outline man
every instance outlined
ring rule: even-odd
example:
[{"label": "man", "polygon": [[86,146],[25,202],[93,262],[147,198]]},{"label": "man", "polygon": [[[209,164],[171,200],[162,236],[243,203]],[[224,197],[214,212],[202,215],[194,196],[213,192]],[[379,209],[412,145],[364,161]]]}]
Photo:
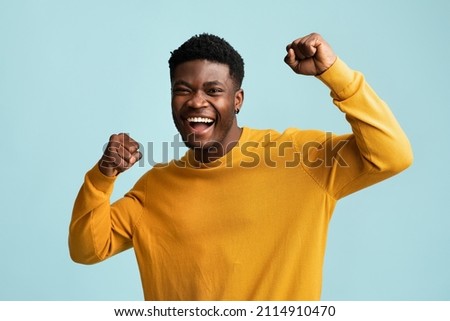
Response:
[{"label": "man", "polygon": [[133,246],[137,258],[146,300],[320,300],[323,263],[328,225],[337,200],[349,194],[387,178],[407,168],[412,163],[412,154],[408,140],[387,106],[367,84],[361,74],[352,70],[336,56],[332,49],[320,35],[313,34],[297,39],[287,46],[286,64],[297,74],[314,75],[330,88],[334,104],[344,113],[352,128],[353,134],[338,136],[320,131],[289,129],[281,133],[271,130],[259,130],[238,127],[237,116],[243,104],[244,93],[241,87],[244,71],[242,57],[224,40],[213,35],[203,34],[191,38],[171,54],[169,62],[172,91],[172,112],[175,125],[189,149],[184,158],[155,166],[140,179],[129,193],[111,205],[109,199],[118,174],[130,168],[140,159],[139,144],[126,134],[113,135],[101,159],[87,174],[75,203],[70,228],[69,243],[71,256],[74,261],[86,264],[96,263]]}]

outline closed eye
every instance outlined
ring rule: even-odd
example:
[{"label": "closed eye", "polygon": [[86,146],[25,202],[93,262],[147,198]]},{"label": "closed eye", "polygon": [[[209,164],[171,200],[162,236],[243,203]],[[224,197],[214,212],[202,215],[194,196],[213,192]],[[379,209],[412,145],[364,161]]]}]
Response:
[{"label": "closed eye", "polygon": [[186,95],[190,93],[190,89],[189,89],[185,87],[175,87],[173,88],[172,89],[172,94],[175,95]]},{"label": "closed eye", "polygon": [[223,89],[215,87],[211,88],[210,87],[207,91],[208,95],[218,95],[224,92]]}]

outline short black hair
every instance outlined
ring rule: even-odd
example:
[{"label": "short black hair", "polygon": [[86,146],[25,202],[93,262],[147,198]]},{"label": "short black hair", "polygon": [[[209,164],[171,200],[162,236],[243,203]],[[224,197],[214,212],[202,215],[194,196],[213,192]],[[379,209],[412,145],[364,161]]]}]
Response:
[{"label": "short black hair", "polygon": [[244,61],[238,52],[224,39],[212,34],[204,33],[199,35],[195,35],[185,42],[177,49],[172,52],[169,61],[170,77],[172,79],[177,66],[185,62],[200,59],[204,59],[210,61],[228,65],[231,78],[232,78],[239,89],[241,87],[244,76]]}]

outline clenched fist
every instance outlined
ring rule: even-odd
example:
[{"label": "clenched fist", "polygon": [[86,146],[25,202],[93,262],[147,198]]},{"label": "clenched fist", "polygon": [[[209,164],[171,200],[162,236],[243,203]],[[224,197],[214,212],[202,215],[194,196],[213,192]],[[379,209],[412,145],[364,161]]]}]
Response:
[{"label": "clenched fist", "polygon": [[335,61],[337,57],[330,46],[322,37],[322,36],[316,33],[311,34],[295,40],[286,47],[287,53],[286,57],[284,59],[285,63],[291,67],[293,71],[299,74],[316,76],[321,74],[329,68]]},{"label": "clenched fist", "polygon": [[110,137],[109,142],[99,163],[99,168],[102,173],[107,176],[116,176],[120,173],[132,167],[135,163],[141,159],[142,155],[139,151],[139,144],[128,135],[123,133],[119,134],[114,134]]}]

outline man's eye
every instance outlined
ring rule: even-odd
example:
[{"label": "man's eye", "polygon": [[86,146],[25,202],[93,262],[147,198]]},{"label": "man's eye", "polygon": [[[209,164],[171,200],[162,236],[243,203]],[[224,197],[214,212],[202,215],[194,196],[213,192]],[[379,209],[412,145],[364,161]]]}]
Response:
[{"label": "man's eye", "polygon": [[186,88],[175,88],[172,90],[173,94],[182,95],[190,93],[188,92],[190,91]]},{"label": "man's eye", "polygon": [[209,89],[208,90],[208,94],[212,94],[213,95],[218,94],[223,92],[224,91],[220,88],[211,88]]}]

